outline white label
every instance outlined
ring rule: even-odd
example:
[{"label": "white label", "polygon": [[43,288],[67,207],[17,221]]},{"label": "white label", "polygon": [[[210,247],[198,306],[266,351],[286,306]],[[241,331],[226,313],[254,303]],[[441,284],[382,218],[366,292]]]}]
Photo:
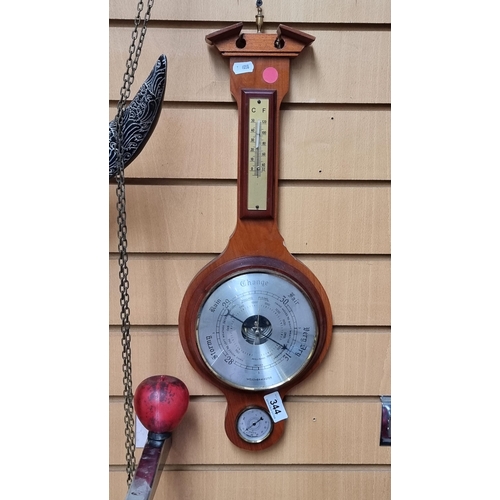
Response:
[{"label": "white label", "polygon": [[136,421],[135,438],[136,442],[135,444],[136,448],[144,448],[145,445],[147,441],[148,434],[148,430],[147,430],[136,416]]},{"label": "white label", "polygon": [[247,62],[242,62],[234,63],[233,68],[233,72],[238,75],[238,74],[249,73],[253,72],[254,68],[253,62],[249,61]]},{"label": "white label", "polygon": [[263,397],[266,403],[271,416],[274,422],[278,422],[288,418],[288,416],[283,403],[280,395],[278,391],[276,391]]}]

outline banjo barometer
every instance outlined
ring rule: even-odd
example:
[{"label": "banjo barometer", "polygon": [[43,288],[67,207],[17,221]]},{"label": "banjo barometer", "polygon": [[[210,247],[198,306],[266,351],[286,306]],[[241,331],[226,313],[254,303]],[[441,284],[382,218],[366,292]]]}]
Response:
[{"label": "banjo barometer", "polygon": [[262,450],[276,443],[283,434],[287,415],[283,402],[288,391],[311,374],[323,359],[331,342],[333,322],[328,298],[322,286],[310,270],[288,252],[277,226],[279,137],[279,111],[281,103],[289,88],[290,61],[316,38],[281,24],[276,34],[261,33],[262,17],[260,10],[257,19],[257,33],[241,33],[243,22],[209,34],[205,40],[229,60],[231,94],[237,102],[239,116],[237,201],[238,213],[235,230],[223,252],[200,271],[191,282],[182,301],[179,316],[179,330],[182,347],[190,363],[199,374],[223,392],[227,402],[225,431],[232,444],[247,450]]}]

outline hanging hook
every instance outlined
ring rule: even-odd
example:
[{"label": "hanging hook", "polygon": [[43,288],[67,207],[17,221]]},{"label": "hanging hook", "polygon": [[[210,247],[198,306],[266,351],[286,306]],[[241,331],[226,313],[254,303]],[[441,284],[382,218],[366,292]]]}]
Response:
[{"label": "hanging hook", "polygon": [[257,32],[259,33],[261,32],[264,20],[264,16],[262,13],[262,7],[263,1],[261,0],[256,0],[256,5],[258,13],[255,17],[257,26]]},{"label": "hanging hook", "polygon": [[274,43],[275,48],[280,49],[281,49],[284,47],[285,43],[281,35],[281,29],[280,25],[277,30],[277,37]]}]

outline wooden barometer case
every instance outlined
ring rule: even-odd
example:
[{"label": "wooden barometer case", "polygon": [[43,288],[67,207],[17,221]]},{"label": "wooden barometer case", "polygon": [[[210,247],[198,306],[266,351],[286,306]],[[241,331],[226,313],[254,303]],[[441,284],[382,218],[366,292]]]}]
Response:
[{"label": "wooden barometer case", "polygon": [[191,282],[182,301],[179,316],[179,328],[181,343],[187,358],[196,371],[223,393],[227,401],[225,424],[226,435],[234,445],[247,450],[262,450],[276,443],[283,436],[287,414],[282,403],[288,391],[311,374],[321,363],[331,343],[333,322],[329,300],[322,286],[310,270],[288,252],[277,226],[280,105],[289,88],[290,61],[316,38],[281,24],[276,33],[241,33],[243,22],[209,34],[205,40],[229,60],[230,90],[237,103],[239,115],[238,176],[238,213],[235,230],[223,252],[200,271]]}]

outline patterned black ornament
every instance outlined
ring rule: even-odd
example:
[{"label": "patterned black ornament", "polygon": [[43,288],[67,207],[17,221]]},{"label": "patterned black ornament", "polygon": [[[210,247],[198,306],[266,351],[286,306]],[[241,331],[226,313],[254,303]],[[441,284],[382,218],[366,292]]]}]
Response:
[{"label": "patterned black ornament", "polygon": [[[154,129],[160,116],[166,85],[167,59],[165,55],[160,55],[154,67],[134,98],[129,105],[123,112],[122,133],[122,147],[124,168],[128,166],[138,155],[146,144]],[[109,125],[109,179],[115,177],[119,170],[117,148],[117,124],[115,118]]]}]

